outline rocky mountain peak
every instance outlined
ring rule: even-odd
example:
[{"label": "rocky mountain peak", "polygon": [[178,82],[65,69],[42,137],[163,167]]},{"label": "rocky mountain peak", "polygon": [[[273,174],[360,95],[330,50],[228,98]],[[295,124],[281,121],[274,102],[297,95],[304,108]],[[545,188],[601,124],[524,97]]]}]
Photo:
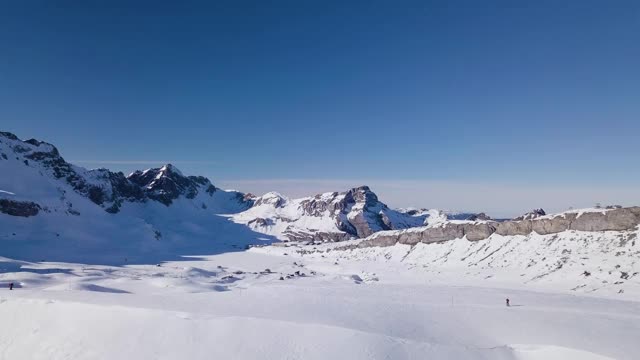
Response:
[{"label": "rocky mountain peak", "polygon": [[337,192],[332,192],[319,194],[301,201],[301,206],[305,214],[312,216],[321,216],[328,211],[332,216],[336,216],[340,213],[347,213],[353,210],[359,209],[363,210],[372,207],[379,206],[386,207],[386,205],[380,203],[376,194],[370,190],[369,186],[360,186],[341,193]]},{"label": "rocky mountain peak", "polygon": [[0,131],[0,137],[2,137],[7,138],[7,139],[16,141],[19,140],[17,136],[15,134],[8,132]]},{"label": "rocky mountain peak", "polygon": [[8,132],[4,132],[0,131],[0,138],[4,138],[7,145],[16,153],[28,156],[34,160],[39,160],[43,158],[60,158],[60,155],[56,147],[49,143],[48,143],[34,139],[30,139],[25,141],[20,140],[15,134]]},{"label": "rocky mountain peak", "polygon": [[373,193],[368,185],[361,185],[361,186],[355,187],[349,190],[349,191],[361,193]]},{"label": "rocky mountain peak", "polygon": [[209,180],[200,176],[184,176],[180,170],[171,164],[167,164],[160,168],[154,168],[141,171],[136,171],[129,175],[127,179],[142,188],[147,196],[168,206],[174,200],[183,195],[190,199],[195,198],[201,188],[211,196],[216,190]]},{"label": "rocky mountain peak", "polygon": [[524,220],[531,220],[546,215],[546,212],[541,208],[539,209],[533,209],[532,211],[528,212],[521,216],[514,218],[513,220],[517,221]]},{"label": "rocky mountain peak", "polygon": [[56,147],[48,143],[34,139],[23,141],[19,139],[16,135],[6,132],[0,132],[0,156],[5,160],[10,157],[15,160],[21,162],[24,166],[39,169],[41,175],[48,173],[52,178],[60,180],[71,186],[75,192],[85,196],[98,205],[102,205],[104,201],[108,201],[109,196],[105,192],[107,184],[97,185],[95,180],[112,180],[116,182],[120,180],[117,175],[113,173],[105,174],[101,170],[89,171],[74,166],[65,161],[59,153]]},{"label": "rocky mountain peak", "polygon": [[184,177],[184,176],[180,170],[172,164],[168,163],[159,169],[159,173],[160,173],[165,176],[172,176],[172,175]]},{"label": "rocky mountain peak", "polygon": [[254,230],[271,234],[275,232],[284,239],[293,240],[304,240],[337,241],[346,240],[351,238],[364,237],[381,230],[402,229],[421,225],[425,216],[418,217],[406,214],[391,209],[379,200],[377,195],[367,186],[359,186],[343,192],[328,192],[309,197],[297,199],[288,199],[277,193],[271,192],[255,199],[254,206],[250,209],[234,217],[235,221],[248,224]]},{"label": "rocky mountain peak", "polygon": [[356,237],[365,237],[376,231],[410,227],[418,224],[423,220],[389,209],[385,203],[380,202],[377,195],[367,186],[359,186],[340,193],[336,192],[320,194],[300,201],[300,206],[304,215],[316,217],[329,217],[333,219],[337,228],[348,235]]},{"label": "rocky mountain peak", "polygon": [[255,198],[254,205],[252,206],[270,205],[276,208],[281,208],[286,204],[288,199],[279,193],[277,192],[269,192],[259,197]]},{"label": "rocky mountain peak", "polygon": [[375,203],[379,202],[377,195],[367,186],[363,185],[358,187],[353,188],[347,191],[345,195],[346,195],[345,199],[348,201],[352,199],[356,202]]}]

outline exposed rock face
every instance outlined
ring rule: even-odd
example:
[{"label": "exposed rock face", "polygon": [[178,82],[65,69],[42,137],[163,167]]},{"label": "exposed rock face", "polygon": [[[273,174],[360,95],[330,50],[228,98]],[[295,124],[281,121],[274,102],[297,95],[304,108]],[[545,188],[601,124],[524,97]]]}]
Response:
[{"label": "exposed rock face", "polygon": [[466,224],[464,226],[464,232],[467,238],[467,240],[472,241],[484,240],[496,231],[495,223],[488,223]]},{"label": "exposed rock face", "polygon": [[348,221],[355,230],[358,237],[366,237],[377,231],[392,229],[394,225],[388,216],[391,211],[386,205],[381,203],[376,195],[366,186],[362,186],[350,190],[345,194],[344,199],[340,202],[343,206],[342,213],[348,210],[347,217]]},{"label": "exposed rock face", "polygon": [[620,231],[634,228],[638,225],[640,217],[640,207],[631,207],[627,208],[617,208],[605,212],[603,217],[601,213],[585,213],[578,217],[572,219],[571,226],[571,230],[588,231]]},{"label": "exposed rock face", "polygon": [[423,234],[428,242],[436,242],[445,241],[449,240],[453,238],[459,238],[464,237],[464,226],[460,224],[448,224],[446,225],[427,228]]},{"label": "exposed rock face", "polygon": [[571,219],[567,217],[557,217],[550,219],[536,219],[531,221],[532,225],[532,231],[542,235],[557,233],[568,230],[570,229]]},{"label": "exposed rock face", "polygon": [[336,242],[348,240],[352,238],[352,235],[346,233],[330,232],[298,231],[296,231],[293,229],[289,229],[284,233],[290,241],[303,241]]},{"label": "exposed rock face", "polygon": [[9,132],[6,132],[0,131],[0,136],[12,140],[17,141],[19,140],[17,136]]},{"label": "exposed rock face", "polygon": [[498,224],[496,232],[501,235],[524,235],[534,232],[543,235],[556,233],[568,230],[587,231],[620,231],[632,229],[636,227],[640,221],[640,207],[631,207],[627,208],[616,208],[607,210],[602,212],[568,213],[562,215],[549,218],[535,218],[532,220],[510,221]]},{"label": "exposed rock face", "polygon": [[100,169],[88,171],[74,166],[65,161],[54,145],[33,139],[22,142],[15,135],[5,132],[0,134],[6,139],[13,141],[8,144],[14,152],[25,159],[25,165],[29,166],[29,161],[37,163],[50,173],[52,177],[65,181],[78,193],[88,198],[94,203],[105,207],[116,206],[123,201],[145,201],[145,196],[141,189],[128,181],[122,173],[114,173],[104,169]]},{"label": "exposed rock face", "polygon": [[269,220],[262,218],[257,218],[250,221],[249,221],[248,225],[261,226],[268,226],[273,225],[273,223],[269,218]]},{"label": "exposed rock face", "polygon": [[400,231],[386,231],[375,234],[359,245],[360,247],[379,246],[388,246],[397,243],[409,245],[414,245],[418,243],[432,243],[464,238],[466,235],[468,240],[473,241],[482,240],[488,238],[495,230],[494,223],[471,223],[447,223],[435,226],[417,228]]},{"label": "exposed rock face", "polygon": [[377,231],[393,229],[396,225],[389,217],[388,213],[392,211],[384,204],[379,201],[377,195],[371,191],[369,187],[365,186],[355,188],[351,189],[344,193],[337,192],[319,195],[309,199],[303,200],[300,205],[306,215],[318,217],[328,215],[334,218],[339,229],[351,235],[359,237],[366,237]]},{"label": "exposed rock face", "polygon": [[584,231],[615,231],[632,230],[640,224],[640,207],[630,207],[628,208],[615,208],[600,212],[566,213],[550,217],[540,217],[530,220],[520,220],[500,222],[489,221],[477,222],[447,222],[433,226],[397,231],[388,231],[375,234],[358,245],[359,247],[380,246],[388,246],[397,243],[412,245],[419,243],[430,243],[465,238],[470,241],[476,241],[486,239],[494,233],[505,236],[526,235],[535,232],[541,235],[553,234],[569,230]]},{"label": "exposed rock face", "polygon": [[496,224],[496,233],[503,236],[514,235],[529,235],[532,231],[532,224],[531,220],[523,220],[521,221],[509,221],[501,222]]},{"label": "exposed rock face", "polygon": [[34,216],[38,214],[41,208],[39,205],[33,202],[17,201],[5,199],[0,199],[0,213],[2,213],[13,216],[26,217]]},{"label": "exposed rock face", "polygon": [[[89,183],[86,178],[78,169],[65,161],[54,146],[37,140],[31,139],[23,143],[31,145],[30,147],[18,145],[14,146],[14,151],[22,152],[25,158],[39,163],[46,169],[50,170],[53,176],[58,179],[63,179],[72,186],[74,190],[83,195],[88,197],[96,204],[101,205],[105,201],[107,196],[104,193],[104,189],[94,184]],[[100,176],[108,176],[107,170],[97,170],[95,173]]]},{"label": "exposed rock face", "polygon": [[185,176],[176,168],[172,164],[168,164],[160,168],[149,169],[144,171],[137,171],[129,175],[127,179],[140,187],[147,197],[151,199],[162,203],[168,207],[174,200],[183,195],[189,199],[194,199],[202,187],[208,194],[213,195],[216,189],[207,178],[199,176]]}]

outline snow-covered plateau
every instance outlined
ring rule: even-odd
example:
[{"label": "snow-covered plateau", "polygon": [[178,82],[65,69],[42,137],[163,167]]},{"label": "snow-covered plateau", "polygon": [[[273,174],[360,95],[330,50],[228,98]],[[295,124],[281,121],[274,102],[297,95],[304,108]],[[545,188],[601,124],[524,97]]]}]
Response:
[{"label": "snow-covered plateau", "polygon": [[204,177],[187,176],[171,165],[124,174],[103,169],[89,170],[67,163],[53,145],[0,132],[0,328],[0,359],[495,359],[544,360],[575,359],[636,359],[640,358],[640,275],[639,208],[576,209],[559,214],[547,214],[540,208],[513,220],[494,220],[486,215],[448,212],[434,209],[390,209],[367,186],[292,200],[275,192],[257,196],[219,189]]}]

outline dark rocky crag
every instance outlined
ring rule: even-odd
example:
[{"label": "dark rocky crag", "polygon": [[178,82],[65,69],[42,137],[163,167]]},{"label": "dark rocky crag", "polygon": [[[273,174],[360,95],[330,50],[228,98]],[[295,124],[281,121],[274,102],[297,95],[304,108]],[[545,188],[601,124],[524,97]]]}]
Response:
[{"label": "dark rocky crag", "polygon": [[26,217],[36,216],[42,208],[39,205],[33,202],[23,201],[17,201],[6,199],[0,199],[0,213],[2,213],[13,216]]},{"label": "dark rocky crag", "polygon": [[200,176],[185,176],[176,168],[172,164],[168,164],[163,167],[141,171],[137,171],[129,175],[127,179],[138,186],[148,198],[162,203],[168,206],[176,199],[182,195],[189,199],[194,199],[202,187],[209,195],[213,195],[216,189],[207,178]]}]

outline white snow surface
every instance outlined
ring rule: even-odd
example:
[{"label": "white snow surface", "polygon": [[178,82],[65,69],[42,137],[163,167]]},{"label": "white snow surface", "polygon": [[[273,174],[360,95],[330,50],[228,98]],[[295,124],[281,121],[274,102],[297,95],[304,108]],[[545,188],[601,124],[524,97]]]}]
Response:
[{"label": "white snow surface", "polygon": [[[346,243],[314,245],[283,243],[236,252],[150,264],[115,266],[43,262],[35,263],[0,259],[0,316],[6,325],[0,328],[0,354],[7,359],[327,359],[515,359],[526,360],[559,359],[636,359],[640,349],[640,292],[637,232],[592,234],[569,232],[554,236],[505,237],[493,236],[487,241],[470,242],[463,239],[437,244],[344,250],[337,250]],[[12,292],[6,288],[11,281],[16,285]],[[505,298],[510,298],[512,307],[505,307]],[[623,271],[629,278],[620,279]]]}]

